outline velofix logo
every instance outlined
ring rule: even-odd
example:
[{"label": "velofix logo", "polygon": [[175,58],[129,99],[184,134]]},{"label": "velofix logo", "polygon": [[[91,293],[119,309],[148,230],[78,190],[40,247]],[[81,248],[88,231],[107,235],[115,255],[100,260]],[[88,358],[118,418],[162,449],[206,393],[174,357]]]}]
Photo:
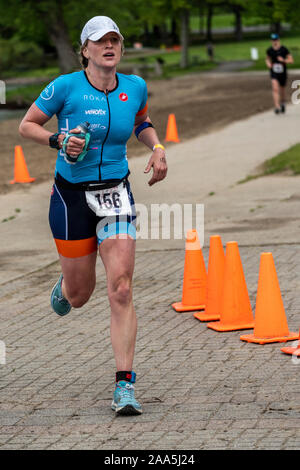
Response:
[{"label": "velofix logo", "polygon": [[6,363],[6,347],[5,342],[0,340],[0,365],[5,365]]},{"label": "velofix logo", "polygon": [[88,115],[106,115],[106,110],[100,109],[91,109],[89,110],[85,110],[85,114]]}]

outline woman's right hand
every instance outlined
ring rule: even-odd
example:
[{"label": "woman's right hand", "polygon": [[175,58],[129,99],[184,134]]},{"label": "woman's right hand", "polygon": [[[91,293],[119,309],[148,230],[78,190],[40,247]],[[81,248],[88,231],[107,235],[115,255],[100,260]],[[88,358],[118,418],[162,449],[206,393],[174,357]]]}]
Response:
[{"label": "woman's right hand", "polygon": [[[81,138],[78,138],[74,136],[71,136],[68,142],[66,149],[66,153],[71,156],[75,157],[81,154],[84,148],[85,144],[85,139]],[[82,132],[78,129],[76,128],[71,130],[68,132],[74,134]]]}]

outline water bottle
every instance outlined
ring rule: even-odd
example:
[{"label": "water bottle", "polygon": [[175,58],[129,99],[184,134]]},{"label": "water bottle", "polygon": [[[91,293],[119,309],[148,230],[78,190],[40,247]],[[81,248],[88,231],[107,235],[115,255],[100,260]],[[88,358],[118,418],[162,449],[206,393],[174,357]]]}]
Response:
[{"label": "water bottle", "polygon": [[[78,162],[83,160],[86,154],[90,139],[91,136],[89,131],[90,123],[86,121],[76,126],[76,129],[80,130],[80,133],[67,133],[66,136],[63,141],[62,148],[65,154],[65,158],[68,163],[74,164]],[[66,150],[69,139],[73,136],[79,138],[81,138],[85,140],[85,145],[82,152],[77,156],[72,156],[68,155]]]}]

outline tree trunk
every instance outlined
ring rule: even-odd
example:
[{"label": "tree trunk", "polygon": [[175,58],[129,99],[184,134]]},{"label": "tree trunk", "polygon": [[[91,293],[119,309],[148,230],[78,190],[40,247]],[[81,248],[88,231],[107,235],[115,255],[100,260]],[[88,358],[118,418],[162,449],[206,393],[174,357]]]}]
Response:
[{"label": "tree trunk", "polygon": [[239,6],[235,6],[234,5],[233,10],[235,17],[235,37],[237,41],[241,41],[242,39],[242,11],[240,7]]},{"label": "tree trunk", "polygon": [[164,45],[168,42],[168,37],[169,35],[166,24],[164,21],[161,26],[161,40]]},{"label": "tree trunk", "polygon": [[202,5],[199,8],[199,31],[201,35],[204,34],[204,17],[205,17]]},{"label": "tree trunk", "polygon": [[151,44],[150,33],[148,23],[147,21],[144,21],[144,30],[142,38],[143,43],[147,45],[149,45],[150,42]]},{"label": "tree trunk", "polygon": [[49,23],[49,35],[57,51],[58,57],[59,66],[62,73],[67,73],[75,70],[81,67],[77,56],[71,44],[65,24],[61,17],[57,17],[53,22]]},{"label": "tree trunk", "polygon": [[171,23],[171,40],[172,44],[178,44],[179,42],[178,32],[177,27],[177,22],[175,18],[173,16]]},{"label": "tree trunk", "polygon": [[207,17],[207,21],[206,30],[207,28],[206,35],[206,40],[210,42],[211,40],[212,42],[212,23],[213,11],[213,7],[212,5],[208,5]]},{"label": "tree trunk", "polygon": [[68,33],[67,27],[64,21],[60,0],[55,0],[51,5],[51,10],[50,8],[46,15],[41,7],[40,11],[37,7],[37,13],[40,19],[46,26],[48,30],[49,36],[52,41],[57,52],[59,66],[62,73],[67,73],[80,68],[80,64],[79,59],[72,46]]},{"label": "tree trunk", "polygon": [[188,57],[189,35],[189,10],[185,9],[186,10],[182,10],[181,15],[181,57],[180,68],[184,68],[188,67],[189,62]]},{"label": "tree trunk", "polygon": [[281,22],[279,21],[274,23],[273,23],[271,28],[272,32],[273,32],[279,35],[281,34]]},{"label": "tree trunk", "polygon": [[152,40],[154,44],[155,44],[158,48],[160,43],[161,45],[161,36],[162,38],[161,26],[159,25],[153,25],[153,31]]}]

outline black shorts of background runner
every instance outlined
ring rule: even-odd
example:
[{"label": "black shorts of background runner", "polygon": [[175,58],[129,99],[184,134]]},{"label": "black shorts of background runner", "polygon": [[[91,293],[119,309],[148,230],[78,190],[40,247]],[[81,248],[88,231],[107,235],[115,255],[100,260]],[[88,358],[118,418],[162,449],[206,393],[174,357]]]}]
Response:
[{"label": "black shorts of background runner", "polygon": [[270,75],[271,79],[273,79],[277,80],[282,87],[286,86],[287,78],[287,73],[284,73],[280,74],[276,73],[271,70]]}]

